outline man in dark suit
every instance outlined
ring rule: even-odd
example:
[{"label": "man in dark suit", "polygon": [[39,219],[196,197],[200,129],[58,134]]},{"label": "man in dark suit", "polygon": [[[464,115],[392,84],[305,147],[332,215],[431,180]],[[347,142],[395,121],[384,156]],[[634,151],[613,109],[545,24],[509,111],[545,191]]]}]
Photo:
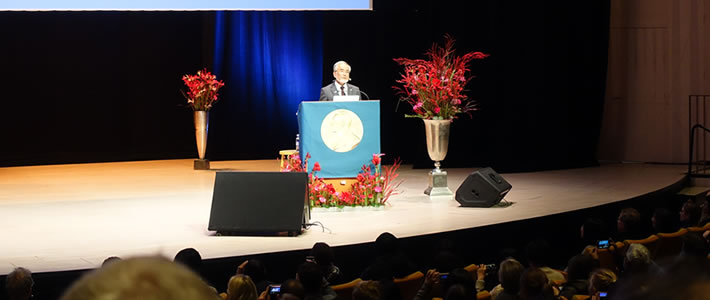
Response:
[{"label": "man in dark suit", "polygon": [[320,94],[320,101],[333,101],[333,97],[336,96],[355,95],[360,96],[360,91],[358,87],[348,83],[350,79],[349,75],[351,70],[351,66],[344,61],[337,61],[333,67],[333,75],[335,79],[332,83],[322,88]]}]

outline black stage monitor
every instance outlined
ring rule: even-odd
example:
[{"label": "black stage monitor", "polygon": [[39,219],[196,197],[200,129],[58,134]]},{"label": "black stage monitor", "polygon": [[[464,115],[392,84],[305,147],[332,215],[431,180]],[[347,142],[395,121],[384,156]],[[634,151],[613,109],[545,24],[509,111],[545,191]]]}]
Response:
[{"label": "black stage monitor", "polygon": [[456,191],[455,199],[464,207],[490,207],[499,203],[511,189],[511,185],[491,168],[484,168],[470,174]]},{"label": "black stage monitor", "polygon": [[208,229],[222,235],[232,235],[247,234],[251,235],[280,233],[299,234],[310,218],[310,208],[307,195],[307,172],[252,172],[222,171],[216,173],[215,183]]}]

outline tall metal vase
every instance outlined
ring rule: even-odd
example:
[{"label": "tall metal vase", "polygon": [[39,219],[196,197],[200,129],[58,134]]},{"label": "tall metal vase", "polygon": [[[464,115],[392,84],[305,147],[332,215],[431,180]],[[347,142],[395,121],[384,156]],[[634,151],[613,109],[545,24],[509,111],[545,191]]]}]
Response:
[{"label": "tall metal vase", "polygon": [[453,196],[452,191],[448,188],[447,177],[447,172],[440,168],[441,162],[447,156],[449,138],[450,134],[451,120],[430,120],[424,119],[427,147],[429,156],[434,162],[435,168],[429,172],[429,184],[424,193],[431,197],[444,196]]},{"label": "tall metal vase", "polygon": [[209,111],[194,111],[194,118],[195,132],[196,142],[198,153],[199,159],[194,161],[194,170],[206,170],[210,169],[209,160],[205,159],[205,156],[207,144],[208,131],[209,123]]}]

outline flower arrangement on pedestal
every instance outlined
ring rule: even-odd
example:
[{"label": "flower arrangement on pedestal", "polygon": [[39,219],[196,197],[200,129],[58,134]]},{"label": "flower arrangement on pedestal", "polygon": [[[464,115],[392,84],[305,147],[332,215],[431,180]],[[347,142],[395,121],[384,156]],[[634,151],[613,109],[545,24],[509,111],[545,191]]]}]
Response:
[{"label": "flower arrangement on pedestal", "polygon": [[194,111],[208,111],[218,99],[218,90],[225,85],[221,80],[216,80],[216,76],[212,74],[205,69],[198,71],[196,75],[185,75],[181,78],[188,88],[188,92],[183,94],[187,100],[188,103]]},{"label": "flower arrangement on pedestal", "polygon": [[445,45],[441,47],[435,43],[425,54],[428,60],[420,59],[397,58],[393,60],[403,66],[405,71],[401,75],[401,79],[396,81],[402,86],[393,86],[401,101],[405,101],[412,105],[415,115],[406,115],[406,117],[416,117],[424,119],[447,120],[456,118],[456,114],[469,113],[477,109],[476,103],[463,94],[464,88],[471,78],[469,66],[471,61],[475,59],[482,59],[490,55],[479,52],[470,52],[460,56],[455,56],[454,39],[448,34],[445,38]]},{"label": "flower arrangement on pedestal", "polygon": [[[371,164],[364,164],[355,181],[350,187],[348,191],[337,192],[332,184],[326,183],[324,179],[317,176],[316,173],[321,170],[320,164],[316,161],[308,175],[309,185],[309,200],[312,207],[327,207],[366,206],[381,206],[385,204],[390,197],[399,193],[397,189],[402,182],[394,180],[398,177],[397,170],[400,165],[400,161],[396,159],[392,166],[381,166],[381,158],[382,154],[373,154]],[[289,156],[284,167],[281,171],[286,172],[308,172],[308,161],[311,156],[307,153],[303,162],[298,154]]]}]

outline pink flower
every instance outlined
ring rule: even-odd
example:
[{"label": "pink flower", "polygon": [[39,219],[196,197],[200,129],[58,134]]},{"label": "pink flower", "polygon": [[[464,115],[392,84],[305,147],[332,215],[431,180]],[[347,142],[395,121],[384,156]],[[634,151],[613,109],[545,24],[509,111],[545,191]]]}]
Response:
[{"label": "pink flower", "polygon": [[374,189],[375,192],[380,193],[382,192],[382,190],[381,186],[376,186]]},{"label": "pink flower", "polygon": [[418,91],[417,93],[417,90],[413,89],[411,92],[412,95],[417,95]]},{"label": "pink flower", "polygon": [[417,102],[419,103],[415,103],[417,104],[413,107],[415,110],[420,108],[424,105],[423,104],[422,102]]},{"label": "pink flower", "polygon": [[457,99],[453,99],[452,102],[453,105],[459,105],[461,104],[461,100]]},{"label": "pink flower", "polygon": [[440,114],[440,108],[439,107],[435,107],[434,109],[434,113],[438,114],[439,112]]},{"label": "pink flower", "polygon": [[320,195],[319,200],[321,203],[325,203],[326,202],[326,198],[322,196],[321,197]]},{"label": "pink flower", "polygon": [[313,172],[316,172],[321,170],[321,166],[320,166],[319,162],[315,162],[313,168]]}]

